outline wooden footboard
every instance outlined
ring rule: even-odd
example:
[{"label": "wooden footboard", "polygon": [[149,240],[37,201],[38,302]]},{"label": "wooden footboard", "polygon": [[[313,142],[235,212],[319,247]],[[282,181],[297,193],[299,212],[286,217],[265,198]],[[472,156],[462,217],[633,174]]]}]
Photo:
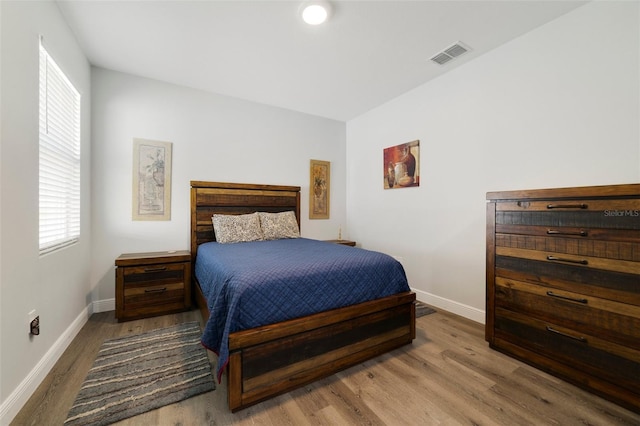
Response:
[{"label": "wooden footboard", "polygon": [[415,293],[408,292],[343,308],[323,312],[309,316],[234,333],[229,336],[230,355],[227,370],[228,403],[230,411],[234,412],[317,380],[409,343],[415,338]]}]

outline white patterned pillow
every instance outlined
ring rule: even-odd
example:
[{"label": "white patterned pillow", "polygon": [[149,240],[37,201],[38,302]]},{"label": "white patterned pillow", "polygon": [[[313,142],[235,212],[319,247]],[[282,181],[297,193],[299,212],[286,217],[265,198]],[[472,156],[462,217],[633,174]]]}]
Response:
[{"label": "white patterned pillow", "polygon": [[300,235],[298,223],[294,211],[287,211],[280,213],[273,213],[259,212],[260,218],[260,222],[264,239],[269,240],[292,238],[299,238]]},{"label": "white patterned pillow", "polygon": [[220,243],[233,243],[255,241],[263,240],[259,217],[256,213],[241,215],[227,215],[213,214],[212,220],[216,241]]}]

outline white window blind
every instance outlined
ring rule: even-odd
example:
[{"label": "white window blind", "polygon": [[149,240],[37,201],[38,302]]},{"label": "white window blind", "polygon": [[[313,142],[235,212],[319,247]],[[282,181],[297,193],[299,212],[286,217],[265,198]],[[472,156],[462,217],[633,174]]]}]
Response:
[{"label": "white window blind", "polygon": [[42,45],[40,43],[39,119],[39,247],[41,255],[76,242],[80,235],[80,95]]}]

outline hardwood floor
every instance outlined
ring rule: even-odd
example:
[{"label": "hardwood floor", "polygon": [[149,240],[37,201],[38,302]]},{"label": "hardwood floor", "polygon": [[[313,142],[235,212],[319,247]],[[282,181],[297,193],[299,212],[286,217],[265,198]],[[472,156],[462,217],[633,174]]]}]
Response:
[{"label": "hardwood floor", "polygon": [[[490,349],[484,339],[484,326],[446,312],[439,311],[417,319],[417,338],[412,344],[297,390],[233,414],[226,408],[226,383],[219,384],[214,391],[122,421],[118,425],[418,425],[640,425],[640,415],[625,409]],[[184,313],[122,323],[117,323],[112,312],[93,315],[44,381],[13,421],[14,425],[61,425],[104,339],[150,330],[188,321],[202,321],[198,310]],[[215,355],[211,354],[212,365],[215,369]]]}]

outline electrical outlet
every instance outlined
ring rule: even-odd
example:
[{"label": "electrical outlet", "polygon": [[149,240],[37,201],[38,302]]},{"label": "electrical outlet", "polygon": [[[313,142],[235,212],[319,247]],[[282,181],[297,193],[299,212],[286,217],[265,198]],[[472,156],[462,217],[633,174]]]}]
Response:
[{"label": "electrical outlet", "polygon": [[29,329],[29,333],[33,335],[39,335],[39,315],[38,315],[36,310],[34,309],[28,313]]},{"label": "electrical outlet", "polygon": [[40,323],[39,316],[36,316],[30,323],[30,334],[35,335],[39,335],[40,333]]}]

